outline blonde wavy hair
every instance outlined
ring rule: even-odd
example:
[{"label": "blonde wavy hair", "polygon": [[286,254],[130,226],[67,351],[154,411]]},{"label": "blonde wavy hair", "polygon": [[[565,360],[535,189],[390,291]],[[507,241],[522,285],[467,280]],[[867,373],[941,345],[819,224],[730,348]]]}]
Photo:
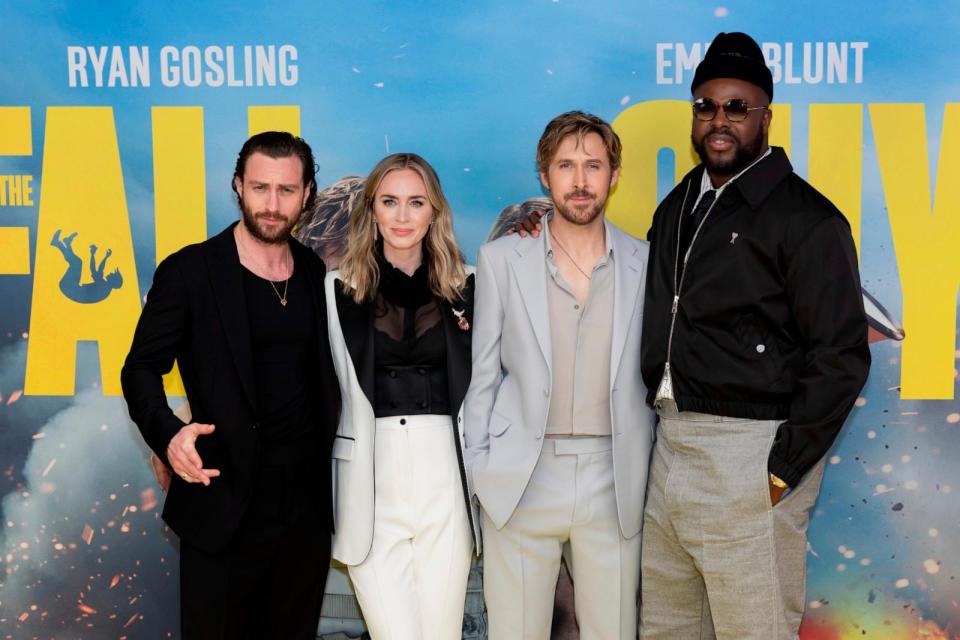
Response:
[{"label": "blonde wavy hair", "polygon": [[385,176],[391,171],[407,169],[415,171],[423,180],[428,200],[434,210],[434,218],[424,239],[424,260],[427,265],[429,286],[434,295],[451,303],[461,300],[467,276],[465,259],[455,240],[451,209],[444,195],[436,172],[426,160],[414,153],[397,153],[386,157],[378,163],[367,177],[362,194],[351,209],[348,225],[347,250],[339,266],[342,280],[352,289],[351,297],[359,304],[372,298],[379,283],[379,272],[376,255],[377,236],[374,206],[376,194]]}]

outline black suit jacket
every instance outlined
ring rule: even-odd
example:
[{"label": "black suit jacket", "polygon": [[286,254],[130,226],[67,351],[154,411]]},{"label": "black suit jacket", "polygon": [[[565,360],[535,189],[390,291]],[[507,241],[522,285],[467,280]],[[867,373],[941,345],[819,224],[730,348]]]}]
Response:
[{"label": "black suit jacket", "polygon": [[[180,537],[202,550],[215,551],[227,545],[246,508],[257,471],[259,442],[251,342],[241,268],[234,237],[234,224],[205,242],[184,247],[158,265],[120,379],[130,415],[150,447],[169,467],[166,452],[167,444],[185,424],[169,409],[161,378],[177,362],[195,422],[216,425],[214,433],[198,438],[196,446],[205,468],[218,468],[222,474],[207,487],[173,478],[164,507],[163,518]],[[329,459],[339,406],[339,393],[329,349],[323,284],[326,270],[321,259],[294,239],[290,241],[296,268],[304,268],[315,304],[320,367],[318,426],[321,430],[321,460]],[[323,472],[321,494],[329,499],[320,507],[327,522],[332,523],[330,476]]]}]

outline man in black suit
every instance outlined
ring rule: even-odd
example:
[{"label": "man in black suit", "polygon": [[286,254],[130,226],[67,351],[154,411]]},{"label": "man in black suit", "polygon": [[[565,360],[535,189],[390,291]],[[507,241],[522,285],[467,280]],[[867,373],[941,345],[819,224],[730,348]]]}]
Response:
[{"label": "man in black suit", "polygon": [[[268,132],[252,136],[239,152],[233,183],[242,214],[241,220],[207,241],[181,249],[158,265],[121,377],[129,412],[147,443],[174,475],[162,515],[181,540],[181,622],[183,638],[315,638],[329,557],[332,522],[330,454],[339,405],[339,393],[329,349],[323,288],[325,273],[323,261],[289,235],[304,210],[308,210],[315,193],[314,159],[309,145],[288,133]],[[177,361],[191,409],[192,422],[185,424],[169,408],[161,379]]]}]

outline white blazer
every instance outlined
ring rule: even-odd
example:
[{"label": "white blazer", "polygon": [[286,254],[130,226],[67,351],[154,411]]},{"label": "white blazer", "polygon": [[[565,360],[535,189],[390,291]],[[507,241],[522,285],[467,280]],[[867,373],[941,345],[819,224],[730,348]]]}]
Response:
[{"label": "white blazer", "polygon": [[[374,390],[373,302],[358,304],[341,292],[339,270],[326,275],[325,288],[330,346],[341,393],[341,413],[333,449],[334,533],[332,547],[332,557],[347,565],[359,565],[367,556],[372,545],[374,516],[375,416],[371,400]],[[476,532],[476,512],[471,512],[468,487],[463,458],[463,401],[470,378],[470,326],[473,312],[473,269],[468,269],[469,274],[462,307],[440,301],[447,351],[447,371],[450,405],[457,410],[451,417],[456,430],[451,440],[460,462],[462,487],[472,526]],[[466,319],[466,328],[459,321],[461,314]]]}]

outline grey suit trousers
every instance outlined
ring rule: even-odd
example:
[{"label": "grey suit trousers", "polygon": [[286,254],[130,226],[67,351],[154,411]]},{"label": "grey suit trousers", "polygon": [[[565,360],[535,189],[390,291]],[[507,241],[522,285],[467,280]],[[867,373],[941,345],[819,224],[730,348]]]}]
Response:
[{"label": "grey suit trousers", "polygon": [[640,640],[795,640],[804,610],[807,530],[809,512],[818,494],[824,466],[823,459],[775,506],[771,506],[767,462],[779,421],[758,421],[678,411],[673,401],[667,401],[659,410],[658,436],[651,466],[643,532]]}]

